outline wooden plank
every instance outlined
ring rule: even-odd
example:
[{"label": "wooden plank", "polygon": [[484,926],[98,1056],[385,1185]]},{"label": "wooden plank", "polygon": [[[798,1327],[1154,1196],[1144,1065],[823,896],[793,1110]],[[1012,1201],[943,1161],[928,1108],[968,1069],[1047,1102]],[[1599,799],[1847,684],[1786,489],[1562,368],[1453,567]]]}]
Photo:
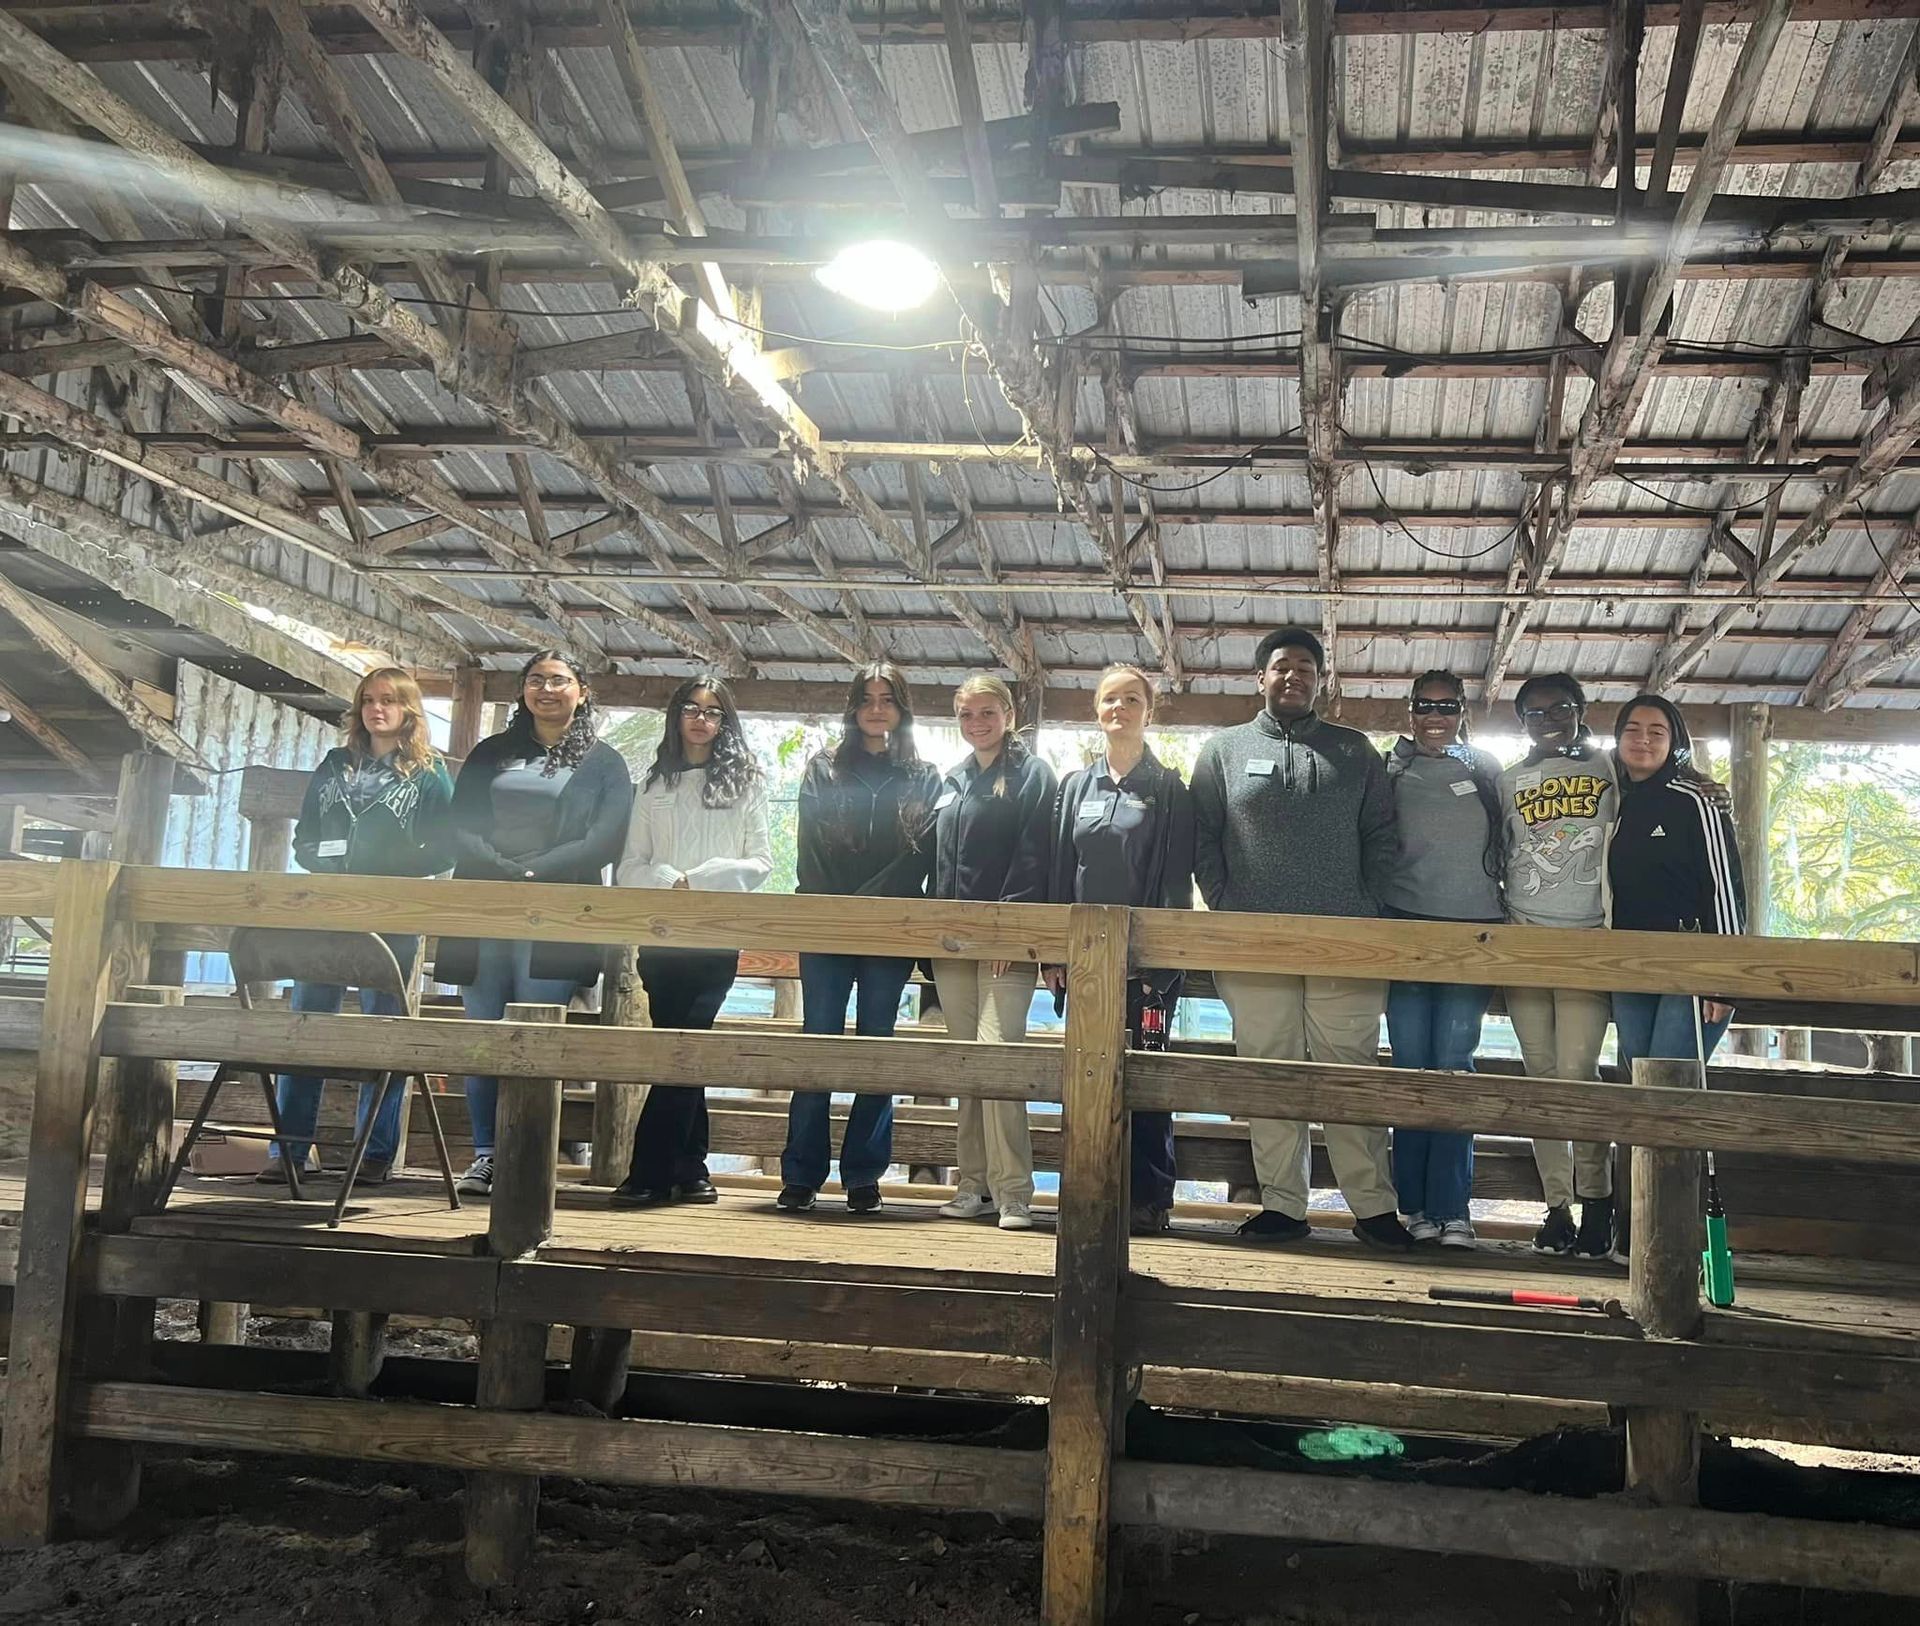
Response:
[{"label": "wooden plank", "polygon": [[871,954],[878,944],[902,956],[1063,961],[1067,912],[1065,906],[956,904],[855,897],[795,897],[557,885],[339,876],[261,876],[138,867],[128,872],[124,885],[136,918],[150,924],[299,926],[497,937],[504,934],[533,941],[722,948],[753,942],[758,947]]},{"label": "wooden plank", "polygon": [[295,1232],[285,1243],[259,1243],[141,1235],[100,1238],[87,1252],[82,1280],[85,1291],[118,1295],[271,1303],[286,1298],[296,1286],[299,1296],[350,1309],[482,1319],[494,1313],[498,1265],[480,1258],[332,1246],[300,1246]]},{"label": "wooden plank", "polygon": [[740,1276],[726,1271],[610,1269],[597,1265],[514,1262],[501,1266],[499,1310],[527,1320],[728,1338],[788,1337],[817,1342],[850,1342],[1043,1359],[1052,1307],[1047,1294],[833,1280],[795,1277],[809,1267],[787,1261],[745,1287]]},{"label": "wooden plank", "polygon": [[881,1040],[822,1036],[609,1028],[570,1024],[551,1031],[535,1025],[461,1019],[310,1015],[216,1005],[169,1011],[121,1006],[109,1013],[105,1042],[111,1055],[183,1060],[212,1056],[270,1064],[372,1070],[400,1061],[428,1073],[552,1076],[567,1080],[627,1080],[742,1088],[762,1088],[769,1079],[830,1079],[837,1090],[1036,1100],[1058,1097],[1058,1058],[1038,1048],[910,1038]]},{"label": "wooden plank", "polygon": [[1609,931],[1600,934],[1552,928],[1175,910],[1139,911],[1133,931],[1137,963],[1154,966],[1578,989],[1657,992],[1696,987],[1723,996],[1920,1005],[1920,946],[1901,943],[1872,944],[1760,937],[1710,938],[1692,934]]},{"label": "wooden plank", "polygon": [[1126,1123],[1123,1076],[1129,912],[1100,906],[1074,905],[1070,917],[1068,952],[1068,1026],[1062,1072],[1065,1149],[1058,1231],[1047,1459],[1043,1615],[1049,1626],[1097,1626],[1106,1616],[1109,1487],[1115,1444],[1116,1308],[1126,1264],[1127,1191],[1123,1139]]},{"label": "wooden plank", "polygon": [[1811,1156],[1904,1165],[1920,1160],[1920,1107],[1899,1103],[1657,1088],[1583,1082],[1213,1057],[1136,1055],[1130,1059],[1126,1101],[1132,1110],[1214,1111],[1247,1118],[1305,1118],[1311,1121],[1487,1131],[1532,1136],[1568,1135],[1583,1139],[1685,1149]]},{"label": "wooden plank", "polygon": [[3,1429],[0,1433],[0,1542],[34,1548],[51,1539],[58,1500],[57,1479],[65,1393],[72,1362],[71,1340],[87,1184],[101,1018],[113,973],[119,864],[68,859],[57,867],[55,941],[50,969],[14,1289]]},{"label": "wooden plank", "polygon": [[1585,1570],[1629,1567],[1666,1575],[1909,1596],[1920,1595],[1920,1533],[1878,1526],[1682,1508],[1643,1508],[1603,1498],[1576,1501],[1518,1491],[1487,1491],[1235,1469],[1123,1462],[1116,1471],[1115,1508],[1121,1521],[1219,1533],[1469,1554]]},{"label": "wooden plank", "polygon": [[[1709,1342],[1643,1341],[1627,1336],[1531,1330],[1519,1312],[1503,1326],[1169,1302],[1144,1297],[1122,1303],[1123,1344],[1132,1361],[1177,1366],[1203,1348],[1220,1369],[1391,1384],[1416,1371],[1430,1386],[1628,1405],[1680,1408],[1761,1422],[1769,1417],[1824,1417],[1911,1435],[1911,1413],[1902,1387],[1920,1378],[1920,1359],[1893,1355],[1825,1353],[1814,1362],[1803,1349],[1719,1345]],[[1881,1339],[1870,1348],[1901,1347]]]},{"label": "wooden plank", "polygon": [[[496,1258],[516,1259],[534,1250],[552,1235],[560,1127],[561,1079],[542,1075],[501,1077],[497,1114],[495,1178],[487,1232],[488,1252]],[[528,1027],[564,1025],[566,1012],[561,1005],[509,1004],[504,1019]]]},{"label": "wooden plank", "polygon": [[878,1505],[927,1506],[1031,1519],[1039,1513],[1043,1472],[1038,1454],[980,1447],[786,1433],[776,1430],[487,1412],[463,1407],[392,1406],[365,1402],[126,1384],[89,1385],[76,1396],[75,1426],[92,1436],[480,1470],[578,1477],[605,1483],[820,1497]]}]

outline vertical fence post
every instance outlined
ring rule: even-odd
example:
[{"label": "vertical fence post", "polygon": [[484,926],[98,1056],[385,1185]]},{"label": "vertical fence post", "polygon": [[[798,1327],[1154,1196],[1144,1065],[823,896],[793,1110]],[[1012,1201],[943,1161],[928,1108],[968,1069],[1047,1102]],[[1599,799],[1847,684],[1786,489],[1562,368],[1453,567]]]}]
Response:
[{"label": "vertical fence post", "polygon": [[1096,1626],[1105,1616],[1109,1539],[1109,1499],[1114,1445],[1117,1308],[1125,1257],[1124,1046],[1130,912],[1122,908],[1075,904],[1069,913],[1068,1000],[1063,1066],[1064,1145],[1061,1167],[1044,1530],[1044,1618],[1048,1626]]},{"label": "vertical fence post", "polygon": [[[1700,1263],[1704,1240],[1700,1153],[1690,1150],[1638,1147],[1633,1150],[1632,1204],[1633,1212],[1629,1291],[1632,1311],[1647,1336],[1658,1339],[1695,1339],[1701,1333]],[[1626,1489],[1662,1506],[1692,1506],[1698,1502],[1699,1420],[1693,1413],[1637,1406],[1626,1411]],[[1698,1619],[1698,1582],[1690,1577],[1630,1575],[1623,1578],[1622,1626],[1694,1626]],[[1641,1060],[1634,1063],[1633,1084],[1684,1089],[1698,1087],[1698,1074],[1693,1060]]]},{"label": "vertical fence post", "polygon": [[[513,1260],[546,1242],[552,1231],[562,1095],[561,1080],[542,1077],[502,1079],[498,1098],[495,1175],[487,1242],[490,1255]],[[532,1548],[537,1520],[539,1480],[537,1475],[469,1473],[465,1499],[465,1563],[469,1580],[482,1587],[508,1585]],[[548,1325],[513,1319],[510,1306],[502,1302],[481,1329],[476,1401],[481,1408],[524,1411],[536,1410],[543,1402]],[[564,1024],[564,1007],[513,1003],[506,1008],[506,1021]]]},{"label": "vertical fence post", "polygon": [[[589,1184],[618,1186],[627,1174],[636,1129],[648,1088],[644,1083],[602,1079],[595,1082],[593,1100]],[[649,1007],[638,978],[635,945],[616,945],[607,951],[604,994],[600,1018],[601,1026],[642,1027],[651,1026]]]},{"label": "vertical fence post", "polygon": [[51,1539],[57,1506],[56,1483],[66,1387],[70,1374],[77,1278],[87,1186],[101,1022],[114,969],[116,888],[121,867],[117,863],[64,860],[56,875],[52,955],[47,984],[13,1303],[4,1420],[0,1433],[0,1541],[12,1546],[39,1546]]}]

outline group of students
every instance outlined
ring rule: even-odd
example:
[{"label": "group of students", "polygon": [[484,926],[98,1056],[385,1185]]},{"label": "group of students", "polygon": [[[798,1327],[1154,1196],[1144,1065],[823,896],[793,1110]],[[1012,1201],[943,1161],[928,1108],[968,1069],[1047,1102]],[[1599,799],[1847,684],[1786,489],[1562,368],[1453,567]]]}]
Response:
[{"label": "group of students", "polygon": [[[1020,737],[1009,687],[986,673],[962,682],[952,704],[968,754],[943,776],[919,757],[906,675],[890,662],[861,669],[851,684],[837,740],[807,762],[797,797],[797,890],[804,894],[1192,908],[1196,887],[1210,910],[1733,933],[1742,930],[1740,866],[1722,791],[1695,769],[1684,718],[1664,697],[1642,694],[1619,711],[1611,753],[1594,743],[1580,685],[1566,674],[1528,678],[1515,700],[1530,748],[1507,770],[1468,742],[1463,684],[1451,673],[1428,672],[1412,685],[1407,732],[1383,759],[1362,734],[1319,716],[1325,652],[1309,630],[1270,632],[1255,654],[1260,712],[1204,742],[1189,787],[1147,744],[1156,689],[1138,667],[1110,667],[1093,695],[1104,750],[1062,781]],[[620,755],[599,739],[588,676],[564,651],[531,658],[508,727],[475,746],[454,783],[429,743],[419,689],[403,671],[382,668],[362,680],[344,743],[315,770],[295,833],[295,857],[313,871],[599,884],[714,891],[754,891],[772,872],[767,787],[722,678],[689,677],[670,696],[661,742],[637,792]],[[1222,971],[1214,977],[1242,1056],[1374,1064],[1383,1009],[1395,1066],[1470,1071],[1492,992],[1487,987]],[[1361,1242],[1383,1249],[1470,1245],[1471,1134],[1326,1125],[1327,1150]],[[1621,1057],[1710,1055],[1732,1011],[1711,998],[1510,989],[1505,1000],[1530,1075],[1593,1079],[1610,1018]],[[458,985],[467,1016],[498,1020],[511,1002],[565,1003],[599,976],[605,951],[592,945],[441,939],[434,977]],[[957,1194],[942,1213],[1030,1228],[1034,1168],[1024,1102],[963,1100],[958,1109]],[[616,1206],[713,1202],[704,1091],[658,1085],[649,1090]],[[802,1030],[842,1035],[851,1001],[857,1035],[891,1037],[913,961],[903,956],[801,953]],[[1065,968],[940,959],[933,972],[950,1037],[999,1043],[1024,1040],[1039,977],[1064,1001]],[[1535,1141],[1548,1209],[1535,1246],[1603,1258],[1614,1248],[1610,1147]],[[656,1027],[710,1029],[738,972],[737,951],[641,949],[638,966]],[[1241,1234],[1279,1243],[1307,1236],[1308,1125],[1258,1120],[1250,1128],[1262,1206]],[[838,1158],[848,1211],[875,1212],[892,1154],[892,1097],[862,1093],[850,1107]],[[832,1165],[830,1094],[793,1092],[778,1208],[809,1211]],[[1131,1227],[1152,1232],[1168,1226],[1176,1178],[1171,1114],[1131,1115]],[[1170,1031],[1182,974],[1142,968],[1128,985],[1128,1032]],[[491,1193],[497,1080],[466,1079],[475,1153],[460,1190]],[[294,1075],[278,1081],[286,1157],[306,1157],[320,1081]],[[362,1181],[388,1177],[399,1135],[397,1091],[372,1129]],[[294,1009],[338,1011],[343,990],[296,984]],[[417,940],[389,938],[402,965],[415,961]]]}]

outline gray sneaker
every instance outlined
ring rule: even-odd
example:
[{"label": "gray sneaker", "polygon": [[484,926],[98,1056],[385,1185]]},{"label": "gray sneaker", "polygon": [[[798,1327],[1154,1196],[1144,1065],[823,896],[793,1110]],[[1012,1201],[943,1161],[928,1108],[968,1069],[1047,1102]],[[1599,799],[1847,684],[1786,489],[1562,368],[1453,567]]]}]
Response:
[{"label": "gray sneaker", "polygon": [[494,1176],[494,1156],[482,1155],[476,1158],[457,1182],[456,1189],[461,1195],[491,1196]]}]

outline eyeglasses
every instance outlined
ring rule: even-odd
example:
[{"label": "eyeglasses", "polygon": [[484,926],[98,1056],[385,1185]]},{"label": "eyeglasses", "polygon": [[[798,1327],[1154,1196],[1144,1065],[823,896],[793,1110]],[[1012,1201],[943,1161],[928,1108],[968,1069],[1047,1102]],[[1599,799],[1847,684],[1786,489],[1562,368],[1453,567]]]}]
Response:
[{"label": "eyeglasses", "polygon": [[1578,715],[1579,707],[1574,701],[1564,700],[1545,707],[1526,708],[1521,714],[1524,721],[1531,723],[1549,720],[1559,722],[1573,719]]},{"label": "eyeglasses", "polygon": [[1464,712],[1464,705],[1459,699],[1417,698],[1411,702],[1411,714],[1423,716],[1428,715],[1458,716]]},{"label": "eyeglasses", "polygon": [[702,706],[696,703],[683,703],[679,709],[681,717],[687,720],[703,720],[716,726],[724,724],[726,715],[722,708],[715,706]]},{"label": "eyeglasses", "polygon": [[530,675],[524,679],[524,686],[527,690],[556,692],[563,691],[575,684],[577,680],[571,675]]}]

